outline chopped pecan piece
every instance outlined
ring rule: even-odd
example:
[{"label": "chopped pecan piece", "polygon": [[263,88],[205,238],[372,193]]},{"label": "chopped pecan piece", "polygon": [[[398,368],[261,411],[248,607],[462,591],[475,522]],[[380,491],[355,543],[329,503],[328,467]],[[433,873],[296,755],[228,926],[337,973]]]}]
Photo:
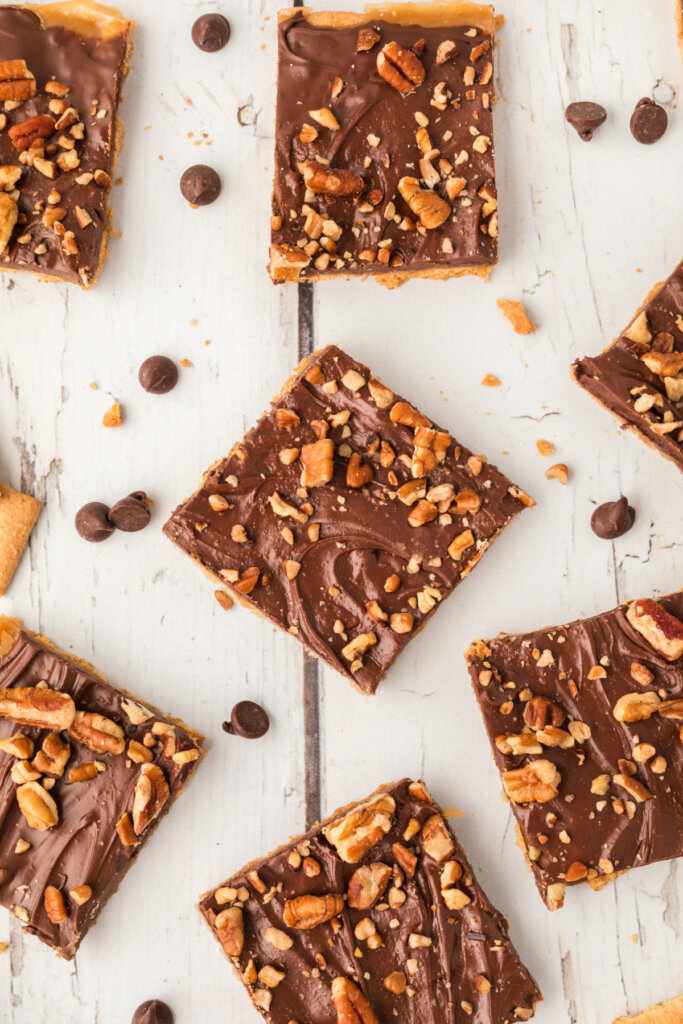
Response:
[{"label": "chopped pecan piece", "polygon": [[352,453],[347,466],[346,477],[346,483],[348,487],[355,488],[360,488],[371,482],[373,478],[373,472],[371,466],[363,462],[361,456],[357,453]]},{"label": "chopped pecan piece", "polygon": [[42,774],[55,779],[61,778],[63,774],[71,753],[71,748],[61,737],[58,732],[52,732],[47,735],[33,761],[33,767]]},{"label": "chopped pecan piece", "polygon": [[348,169],[336,168],[324,166],[314,161],[306,161],[298,166],[307,188],[316,193],[342,197],[352,197],[360,195],[364,186],[363,179],[356,173]]},{"label": "chopped pecan piece", "polygon": [[655,374],[661,377],[676,377],[683,369],[683,352],[669,352],[651,351],[643,354],[640,357],[643,363]]},{"label": "chopped pecan piece", "polygon": [[631,723],[648,719],[658,711],[661,702],[658,695],[653,690],[640,693],[634,692],[625,694],[617,700],[612,712],[614,717],[620,722]]},{"label": "chopped pecan piece", "polygon": [[45,114],[40,114],[13,125],[8,132],[14,146],[19,151],[27,150],[36,139],[48,139],[55,131],[55,122],[52,116]]},{"label": "chopped pecan piece", "polygon": [[75,706],[71,697],[67,694],[45,687],[15,687],[7,689],[0,689],[0,717],[17,723],[56,730],[69,729],[75,717]]},{"label": "chopped pecan piece", "polygon": [[227,955],[231,957],[240,957],[244,944],[244,926],[242,910],[237,907],[229,907],[220,912],[216,917],[214,923],[217,935]]},{"label": "chopped pecan piece", "polygon": [[14,103],[24,102],[36,94],[36,84],[34,75],[31,73],[23,59],[0,61],[0,101]]},{"label": "chopped pecan piece", "polygon": [[629,622],[648,642],[655,651],[660,654],[668,661],[674,661],[683,656],[683,623],[664,609],[662,605],[651,599],[641,599],[633,602],[629,607],[626,614]]},{"label": "chopped pecan piece", "polygon": [[42,831],[46,831],[58,824],[59,818],[57,806],[51,795],[36,781],[31,781],[17,787],[16,798],[20,808],[30,827]]},{"label": "chopped pecan piece", "polygon": [[348,889],[348,905],[354,909],[365,910],[370,909],[375,906],[384,893],[392,874],[392,868],[380,860],[371,864],[362,866],[355,871],[349,880]]},{"label": "chopped pecan piece", "polygon": [[396,805],[394,799],[388,794],[383,794],[355,808],[344,817],[323,829],[325,837],[335,848],[341,859],[347,863],[356,863],[387,834],[391,828]]},{"label": "chopped pecan piece", "polygon": [[95,752],[106,752],[114,754],[121,754],[125,749],[125,742],[123,729],[116,723],[105,716],[95,713],[77,711],[68,732],[73,738]]},{"label": "chopped pecan piece", "polygon": [[378,32],[371,28],[367,27],[359,29],[356,46],[356,52],[370,52],[380,40],[381,36]]},{"label": "chopped pecan piece", "polygon": [[301,450],[301,461],[303,466],[302,483],[304,487],[310,488],[324,485],[332,479],[333,472],[334,444],[332,440],[327,437],[310,444],[304,445]]},{"label": "chopped pecan piece", "polygon": [[443,818],[437,814],[430,817],[424,824],[422,831],[423,850],[437,862],[445,861],[453,852],[454,846]]},{"label": "chopped pecan piece", "polygon": [[325,895],[305,895],[285,901],[283,916],[285,924],[289,927],[301,930],[309,930],[330,920],[342,911],[344,904],[343,897],[337,894],[327,894]]},{"label": "chopped pecan piece", "polygon": [[554,702],[541,695],[534,695],[526,705],[524,713],[524,723],[535,732],[544,729],[549,725],[556,727],[560,727],[564,721],[565,715],[561,708]]},{"label": "chopped pecan piece", "polygon": [[425,68],[418,56],[410,50],[403,49],[397,42],[393,41],[384,46],[377,58],[377,69],[382,78],[390,85],[400,92],[406,94],[412,92],[424,82],[425,76]]},{"label": "chopped pecan piece", "polygon": [[133,808],[133,823],[135,834],[140,835],[159,814],[169,797],[169,787],[163,771],[157,764],[142,764],[141,771],[136,784]]},{"label": "chopped pecan piece", "polygon": [[275,244],[270,246],[270,261],[269,268],[272,279],[276,282],[297,282],[303,270],[307,268],[311,261],[311,257],[298,247],[282,244]]},{"label": "chopped pecan piece", "polygon": [[337,1024],[380,1024],[367,999],[355,983],[348,978],[340,976],[334,979],[331,989],[333,1002],[337,1015]]},{"label": "chopped pecan piece", "polygon": [[422,189],[418,178],[405,176],[398,183],[399,192],[412,211],[419,219],[424,228],[432,230],[442,225],[449,217],[452,211],[450,204],[431,189]]},{"label": "chopped pecan piece", "polygon": [[9,244],[12,233],[16,225],[18,217],[18,209],[17,204],[13,196],[0,191],[0,255],[6,250]]},{"label": "chopped pecan piece", "polygon": [[521,768],[510,770],[503,773],[503,781],[508,797],[515,803],[521,804],[537,802],[542,803],[552,800],[558,795],[560,781],[560,776],[554,764],[548,760],[538,759]]}]

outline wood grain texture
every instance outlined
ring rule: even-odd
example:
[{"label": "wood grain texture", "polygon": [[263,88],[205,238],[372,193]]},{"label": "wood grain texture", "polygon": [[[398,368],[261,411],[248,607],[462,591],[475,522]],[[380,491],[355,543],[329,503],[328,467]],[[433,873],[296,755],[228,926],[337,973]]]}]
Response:
[{"label": "wood grain texture", "polygon": [[[126,133],[114,203],[117,230],[101,281],[90,294],[24,277],[0,277],[0,479],[47,502],[17,574],[0,606],[94,663],[110,677],[207,734],[210,752],[185,796],[163,823],[71,965],[57,962],[7,915],[0,916],[0,939],[11,946],[0,958],[0,1022],[34,1024],[56,1007],[69,1024],[127,1024],[137,1003],[158,996],[173,1005],[177,1022],[252,1019],[254,1013],[193,907],[198,894],[327,812],[405,774],[424,776],[440,801],[467,811],[456,827],[485,889],[510,918],[512,937],[546,995],[538,1024],[602,1024],[683,992],[683,870],[677,861],[638,870],[597,894],[575,890],[561,913],[547,913],[515,846],[511,821],[470,689],[462,652],[474,637],[553,623],[613,606],[615,599],[665,592],[683,585],[683,476],[615,425],[569,378],[569,362],[608,344],[649,289],[681,258],[682,73],[671,0],[607,0],[599,6],[577,0],[508,0],[498,56],[499,100],[495,115],[501,226],[500,264],[487,284],[475,279],[411,283],[390,294],[372,282],[328,282],[307,291],[270,285],[266,273],[272,156],[276,2],[265,0],[225,8],[234,34],[221,54],[201,54],[189,40],[191,21],[215,5],[195,0],[127,0],[125,12],[139,22],[122,114]],[[221,610],[210,583],[161,536],[160,527],[175,504],[196,486],[201,472],[252,425],[316,336],[316,344],[339,343],[535,496],[539,506],[521,517],[403,655],[372,700],[357,694],[335,673],[302,661],[299,645],[242,609]],[[74,533],[72,516],[86,500],[114,501],[140,487],[156,500],[148,531],[89,546]],[[224,192],[215,206],[193,212],[178,195],[180,173],[197,161],[213,163],[223,175]],[[598,540],[588,528],[592,509],[623,491],[639,511],[635,529],[614,544]],[[235,700],[246,696],[265,703],[273,724],[266,739],[252,743],[227,736],[219,728]],[[138,363],[156,351],[192,361],[174,393],[147,396],[137,384]],[[655,147],[637,146],[627,127],[636,100],[651,94],[669,103],[670,131]],[[609,118],[587,145],[563,121],[567,102],[598,99]],[[522,299],[540,330],[517,337],[496,307],[497,297]],[[122,428],[105,431],[100,419],[115,397],[124,407]],[[572,474],[566,488],[543,476],[551,461],[566,461]],[[539,437],[555,443],[556,457],[543,459],[535,448]],[[486,372],[500,377],[500,389],[479,386]]]}]

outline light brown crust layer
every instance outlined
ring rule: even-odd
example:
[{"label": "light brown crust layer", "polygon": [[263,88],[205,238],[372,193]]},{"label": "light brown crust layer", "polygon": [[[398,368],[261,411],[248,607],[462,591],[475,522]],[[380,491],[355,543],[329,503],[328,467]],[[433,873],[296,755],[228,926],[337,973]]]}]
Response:
[{"label": "light brown crust layer", "polygon": [[679,46],[683,57],[683,0],[674,0],[676,7],[677,30]]},{"label": "light brown crust layer", "polygon": [[312,25],[328,28],[345,28],[364,24],[371,20],[382,20],[401,25],[419,24],[424,27],[453,27],[465,24],[474,24],[490,32],[495,30],[493,6],[467,2],[463,0],[431,0],[425,3],[414,3],[408,2],[366,3],[364,13],[344,12],[323,12],[313,11],[310,7],[288,8],[278,12],[278,23],[282,22],[296,13],[302,13]]},{"label": "light brown crust layer", "polygon": [[30,534],[39,516],[43,503],[32,496],[14,490],[7,485],[0,483],[0,597],[4,594],[10,582],[28,542]]},{"label": "light brown crust layer", "polygon": [[616,1018],[611,1024],[683,1024],[683,996],[679,996],[667,1002],[654,1005],[634,1016]]}]

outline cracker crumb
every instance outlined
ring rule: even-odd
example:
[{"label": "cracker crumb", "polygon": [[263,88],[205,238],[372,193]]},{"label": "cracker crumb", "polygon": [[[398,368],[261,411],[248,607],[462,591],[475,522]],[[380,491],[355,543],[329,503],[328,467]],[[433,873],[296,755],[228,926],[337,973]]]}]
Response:
[{"label": "cracker crumb", "polygon": [[105,427],[118,427],[122,425],[122,412],[120,403],[114,402],[108,411],[104,414],[102,422]]},{"label": "cracker crumb", "polygon": [[182,359],[178,361],[181,363],[179,364],[186,368],[191,368],[193,365],[191,361],[185,358]]},{"label": "cracker crumb", "polygon": [[488,387],[495,387],[500,386],[501,382],[495,375],[490,374],[486,374],[482,380],[481,384]]},{"label": "cracker crumb", "polygon": [[567,465],[562,463],[558,463],[549,468],[546,472],[546,478],[551,479],[557,479],[561,484],[566,485],[568,481],[569,473]]},{"label": "cracker crumb", "polygon": [[542,439],[536,440],[536,445],[539,452],[542,456],[548,456],[553,454],[555,449],[553,444],[549,441]]},{"label": "cracker crumb", "polygon": [[497,304],[517,334],[524,335],[533,333],[537,330],[537,326],[529,319],[521,302],[514,300],[498,299]]}]

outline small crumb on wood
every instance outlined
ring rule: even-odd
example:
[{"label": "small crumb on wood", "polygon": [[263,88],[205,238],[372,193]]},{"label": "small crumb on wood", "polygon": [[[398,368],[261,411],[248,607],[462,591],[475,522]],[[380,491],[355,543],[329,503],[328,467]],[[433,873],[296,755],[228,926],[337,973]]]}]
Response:
[{"label": "small crumb on wood", "polygon": [[122,412],[120,403],[114,402],[108,411],[104,414],[102,422],[105,427],[118,427],[122,425]]},{"label": "small crumb on wood", "polygon": [[491,374],[486,374],[482,380],[481,384],[488,387],[495,387],[500,386],[501,382],[497,377]]},{"label": "small crumb on wood", "polygon": [[215,590],[215,597],[218,602],[224,610],[228,610],[233,606],[233,601],[229,595],[225,591],[219,590]]},{"label": "small crumb on wood", "polygon": [[9,943],[5,942],[0,942],[0,954],[4,953],[8,948],[9,947]]},{"label": "small crumb on wood", "polygon": [[90,382],[89,387],[93,390],[98,390],[98,386],[96,382]]},{"label": "small crumb on wood", "polygon": [[553,454],[555,449],[553,444],[549,441],[542,439],[536,440],[536,445],[539,452],[542,456],[548,456]]},{"label": "small crumb on wood", "polygon": [[181,366],[185,367],[186,368],[191,368],[193,365],[191,361],[185,358],[184,358],[179,361]]},{"label": "small crumb on wood", "polygon": [[546,472],[546,478],[551,479],[557,479],[563,485],[567,484],[569,475],[569,471],[567,465],[562,463],[558,463],[549,468]]},{"label": "small crumb on wood", "polygon": [[517,334],[524,335],[534,333],[537,329],[536,325],[529,319],[523,306],[518,300],[512,300],[498,299],[497,304]]},{"label": "small crumb on wood", "polygon": [[451,806],[441,807],[441,809],[446,818],[453,819],[460,818],[465,816],[465,812],[458,809],[458,808]]}]

